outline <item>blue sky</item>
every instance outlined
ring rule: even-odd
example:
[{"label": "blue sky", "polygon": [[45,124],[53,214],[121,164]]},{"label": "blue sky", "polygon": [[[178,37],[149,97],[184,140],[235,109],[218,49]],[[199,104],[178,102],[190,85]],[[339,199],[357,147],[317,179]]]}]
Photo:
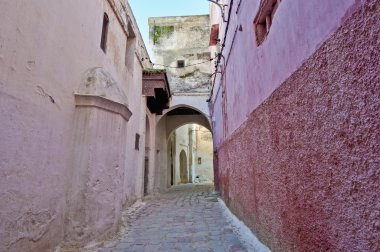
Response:
[{"label": "blue sky", "polygon": [[205,14],[209,14],[209,2],[205,0],[128,0],[137,21],[146,46],[149,47],[149,34],[148,19],[149,17],[172,16],[198,15]]}]

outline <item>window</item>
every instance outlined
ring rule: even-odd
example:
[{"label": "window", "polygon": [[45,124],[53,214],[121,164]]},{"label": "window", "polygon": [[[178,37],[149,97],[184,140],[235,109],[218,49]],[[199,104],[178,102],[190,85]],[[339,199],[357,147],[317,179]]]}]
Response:
[{"label": "window", "polygon": [[183,60],[178,60],[177,63],[177,67],[180,68],[184,68],[185,66],[185,61]]},{"label": "window", "polygon": [[107,41],[107,37],[109,21],[108,15],[105,13],[104,12],[103,22],[102,31],[101,42],[100,46],[103,51],[106,52]]},{"label": "window", "polygon": [[209,45],[212,46],[216,46],[218,44],[219,40],[219,24],[216,24],[212,25],[210,34],[210,38]]},{"label": "window", "polygon": [[140,135],[136,133],[135,140],[135,150],[139,150]]},{"label": "window", "polygon": [[270,30],[274,16],[275,13],[278,8],[280,3],[281,3],[281,0],[261,0],[261,1],[258,13],[254,21],[254,22],[257,46],[261,45],[267,36]]}]

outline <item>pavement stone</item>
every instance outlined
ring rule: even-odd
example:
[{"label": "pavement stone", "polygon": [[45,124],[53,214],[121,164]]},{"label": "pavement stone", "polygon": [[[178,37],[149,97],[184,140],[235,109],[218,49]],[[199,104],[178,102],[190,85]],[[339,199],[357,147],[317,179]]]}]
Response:
[{"label": "pavement stone", "polygon": [[106,245],[102,248],[94,250],[100,252],[115,252],[119,251],[132,252],[168,252],[172,251],[181,252],[240,252],[247,251],[230,225],[223,215],[222,208],[213,193],[213,185],[186,185],[173,187],[169,192],[145,200],[145,206],[133,213],[133,221],[129,225],[128,232],[121,238],[117,241],[111,241],[114,245],[110,247]]}]

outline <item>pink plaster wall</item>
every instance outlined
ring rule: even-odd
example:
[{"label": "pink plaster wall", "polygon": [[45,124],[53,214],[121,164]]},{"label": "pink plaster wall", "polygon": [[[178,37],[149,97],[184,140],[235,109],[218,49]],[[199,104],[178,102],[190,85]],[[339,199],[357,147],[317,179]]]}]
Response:
[{"label": "pink plaster wall", "polygon": [[80,107],[76,109],[75,122],[76,139],[72,148],[74,153],[70,173],[70,186],[67,197],[67,213],[65,221],[65,244],[76,245],[84,245],[89,241],[95,239],[100,240],[118,230],[118,226],[121,218],[123,199],[123,187],[125,168],[126,145],[124,139],[119,136],[126,136],[127,125],[127,121],[117,114],[113,113],[94,107]]},{"label": "pink plaster wall", "polygon": [[[380,162],[380,80],[379,76],[380,64],[380,0],[369,0],[363,5],[359,6],[354,14],[344,18],[346,22],[329,38],[259,106],[252,112],[241,126],[220,146],[218,160],[218,185],[223,197],[234,212],[245,221],[259,238],[274,251],[380,251]],[[253,78],[240,84],[240,88],[235,88],[236,96],[243,95],[248,85],[255,86],[257,81]],[[320,16],[321,23],[315,29],[319,29],[330,16]],[[231,90],[238,81],[227,82]],[[307,1],[307,3],[321,3],[320,8],[324,9],[322,1]],[[248,67],[242,66],[240,71],[248,71]],[[344,1],[331,1],[336,4]],[[258,79],[263,74],[257,73]],[[289,4],[293,1],[282,1]],[[231,77],[236,76],[228,71]],[[294,63],[288,59],[289,65]],[[275,28],[270,32],[275,34]],[[234,117],[233,113],[228,115]],[[318,8],[314,9],[318,13]]]},{"label": "pink plaster wall", "polygon": [[[243,1],[235,0],[234,2],[226,45],[223,54],[226,59],[227,70],[224,77],[228,84],[225,91],[229,105],[226,111],[228,118],[226,128],[228,136],[239,127],[248,117],[251,112],[256,108],[300,66],[345,20],[364,0],[331,0],[307,1],[303,0],[283,1],[276,12],[268,37],[262,45],[257,47],[255,38],[253,22],[261,0]],[[217,99],[216,95],[222,93],[217,91],[221,82],[219,73],[215,86],[212,101]],[[211,10],[211,20],[216,23],[214,15],[219,15],[220,10],[214,6]],[[220,38],[223,42],[226,23],[222,23],[220,31]],[[221,112],[215,112],[216,121],[222,122]],[[216,144],[220,144],[222,140],[217,135]],[[243,31],[235,32],[241,24]],[[225,4],[231,4],[231,0],[226,0]],[[219,105],[215,110],[222,109]]]},{"label": "pink plaster wall", "polygon": [[[24,1],[15,1],[0,1],[0,162],[0,251],[50,251],[63,239],[64,221],[67,210],[66,198],[70,184],[70,166],[72,158],[72,144],[74,140],[74,92],[81,82],[85,71],[93,67],[102,67],[111,74],[129,98],[129,106],[133,114],[128,125],[129,132],[134,132],[124,138],[130,147],[134,142],[135,132],[143,132],[145,125],[145,111],[144,100],[141,96],[141,70],[143,66],[136,58],[133,74],[125,67],[124,60],[126,37],[106,0]],[[109,42],[106,55],[99,47],[104,10],[110,16]],[[135,179],[123,189],[126,200],[133,200],[140,197],[143,178]],[[141,176],[144,152],[132,153],[137,165],[124,167],[130,176]],[[147,54],[139,44],[137,54]],[[105,157],[112,150],[104,150]]]}]

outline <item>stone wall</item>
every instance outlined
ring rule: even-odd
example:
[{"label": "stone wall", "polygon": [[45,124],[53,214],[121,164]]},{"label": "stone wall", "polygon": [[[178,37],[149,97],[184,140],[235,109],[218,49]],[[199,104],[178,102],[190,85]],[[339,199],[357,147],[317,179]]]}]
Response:
[{"label": "stone wall", "polygon": [[[155,17],[149,18],[150,34],[150,46],[153,51],[153,59],[156,68],[162,68],[168,65],[167,71],[171,90],[174,95],[178,93],[208,93],[210,85],[211,63],[211,56],[208,44],[209,34],[209,15],[203,15],[201,16],[167,17]],[[178,61],[183,61],[185,68],[176,68],[178,65]],[[194,64],[198,64],[193,66],[187,67]]]},{"label": "stone wall", "polygon": [[199,178],[194,180],[194,182],[214,182],[213,161],[213,149],[212,134],[209,129],[196,124],[195,130],[196,144],[195,162],[195,166],[194,177],[198,176]]}]

